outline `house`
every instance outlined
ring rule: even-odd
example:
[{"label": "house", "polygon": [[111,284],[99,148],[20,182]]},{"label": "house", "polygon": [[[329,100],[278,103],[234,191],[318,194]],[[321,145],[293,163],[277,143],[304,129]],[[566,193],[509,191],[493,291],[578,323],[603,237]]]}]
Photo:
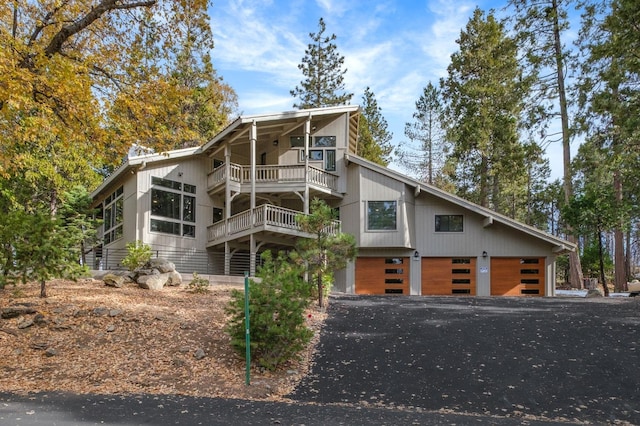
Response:
[{"label": "house", "polygon": [[298,238],[310,237],[297,226],[296,215],[309,212],[310,200],[316,197],[323,199],[338,212],[339,219],[332,227],[355,236],[359,252],[357,259],[344,270],[336,272],[336,289],[347,293],[425,295],[555,295],[556,257],[576,249],[569,242],[501,215],[409,177],[356,156],[359,106],[332,107],[239,117],[203,146],[164,153],[131,156],[92,193],[95,205],[101,207],[103,244],[95,248],[92,258],[97,268],[119,268],[127,242],[139,240],[149,244],[157,255],[171,259],[180,271],[240,276],[245,270],[254,273],[262,251],[292,248]]}]

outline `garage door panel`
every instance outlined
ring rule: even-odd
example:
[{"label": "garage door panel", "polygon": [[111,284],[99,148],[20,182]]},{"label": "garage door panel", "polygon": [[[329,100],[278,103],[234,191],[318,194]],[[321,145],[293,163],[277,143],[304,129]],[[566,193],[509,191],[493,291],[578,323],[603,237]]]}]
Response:
[{"label": "garage door panel", "polygon": [[422,285],[422,295],[476,295],[476,258],[423,258],[421,267]]},{"label": "garage door panel", "polygon": [[391,258],[379,257],[373,258],[361,257],[356,259],[356,271],[355,275],[356,283],[356,294],[409,294],[409,257]]},{"label": "garage door panel", "polygon": [[544,296],[545,292],[545,258],[491,258],[491,295],[516,296],[528,295],[533,296]]}]

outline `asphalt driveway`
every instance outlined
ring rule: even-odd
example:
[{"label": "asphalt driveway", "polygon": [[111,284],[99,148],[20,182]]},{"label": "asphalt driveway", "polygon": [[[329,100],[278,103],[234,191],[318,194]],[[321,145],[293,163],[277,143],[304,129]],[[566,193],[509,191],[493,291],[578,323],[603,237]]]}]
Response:
[{"label": "asphalt driveway", "polygon": [[640,298],[592,299],[555,298],[505,298],[397,297],[340,295],[333,297],[312,372],[290,396],[294,401],[324,404],[343,404],[455,413],[513,419],[600,423],[640,423]]}]

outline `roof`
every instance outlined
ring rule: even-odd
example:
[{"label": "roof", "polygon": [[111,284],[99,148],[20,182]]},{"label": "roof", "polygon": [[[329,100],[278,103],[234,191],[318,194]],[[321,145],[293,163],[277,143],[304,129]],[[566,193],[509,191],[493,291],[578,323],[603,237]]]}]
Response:
[{"label": "roof", "polygon": [[356,155],[349,154],[344,157],[349,163],[353,163],[389,177],[404,183],[415,188],[416,194],[423,191],[474,212],[482,216],[484,216],[487,224],[500,223],[506,226],[517,230],[544,241],[554,246],[554,252],[561,254],[576,251],[576,245],[568,241],[534,227],[515,220],[494,211],[490,209],[476,204],[440,189],[434,186],[409,177],[403,174],[372,162]]},{"label": "roof", "polygon": [[163,161],[173,160],[188,157],[198,152],[199,147],[191,147],[193,148],[188,148],[170,151],[158,154],[158,153],[147,154],[136,156],[128,156],[118,168],[112,173],[91,193],[91,197],[94,199],[111,186],[111,184],[125,174],[133,172],[145,168],[147,164]]},{"label": "roof", "polygon": [[283,112],[241,116],[234,120],[201,148],[202,152],[206,152],[214,148],[222,141],[236,134],[243,134],[254,123],[258,124],[263,123],[283,123],[289,121],[296,127],[308,119],[317,118],[329,118],[333,116],[338,116],[347,113],[356,113],[361,108],[357,105],[344,105],[338,106],[298,110]]}]

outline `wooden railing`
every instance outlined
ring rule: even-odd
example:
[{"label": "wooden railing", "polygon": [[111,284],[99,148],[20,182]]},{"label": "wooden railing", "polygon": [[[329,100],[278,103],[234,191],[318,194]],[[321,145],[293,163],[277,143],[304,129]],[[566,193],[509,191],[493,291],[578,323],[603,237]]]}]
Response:
[{"label": "wooden railing", "polygon": [[[253,229],[262,228],[266,225],[280,229],[284,234],[292,231],[297,233],[304,232],[297,219],[301,212],[267,204],[264,204],[252,210],[247,210],[233,216],[228,219],[218,222],[208,227],[208,241],[211,242],[227,237],[232,236],[241,232]],[[331,235],[335,235],[339,233],[341,228],[341,222],[335,220],[323,231]]]},{"label": "wooden railing", "polygon": [[[256,167],[256,184],[265,183],[283,182],[292,183],[305,183],[305,165],[261,165]],[[332,190],[337,191],[338,177],[315,167],[309,166],[308,169],[307,179],[308,183],[324,187]],[[238,165],[232,163],[230,166],[230,180],[242,184],[251,183],[251,167]],[[226,180],[226,166],[223,164],[212,171],[208,176],[208,187],[211,188],[224,183]]]}]

